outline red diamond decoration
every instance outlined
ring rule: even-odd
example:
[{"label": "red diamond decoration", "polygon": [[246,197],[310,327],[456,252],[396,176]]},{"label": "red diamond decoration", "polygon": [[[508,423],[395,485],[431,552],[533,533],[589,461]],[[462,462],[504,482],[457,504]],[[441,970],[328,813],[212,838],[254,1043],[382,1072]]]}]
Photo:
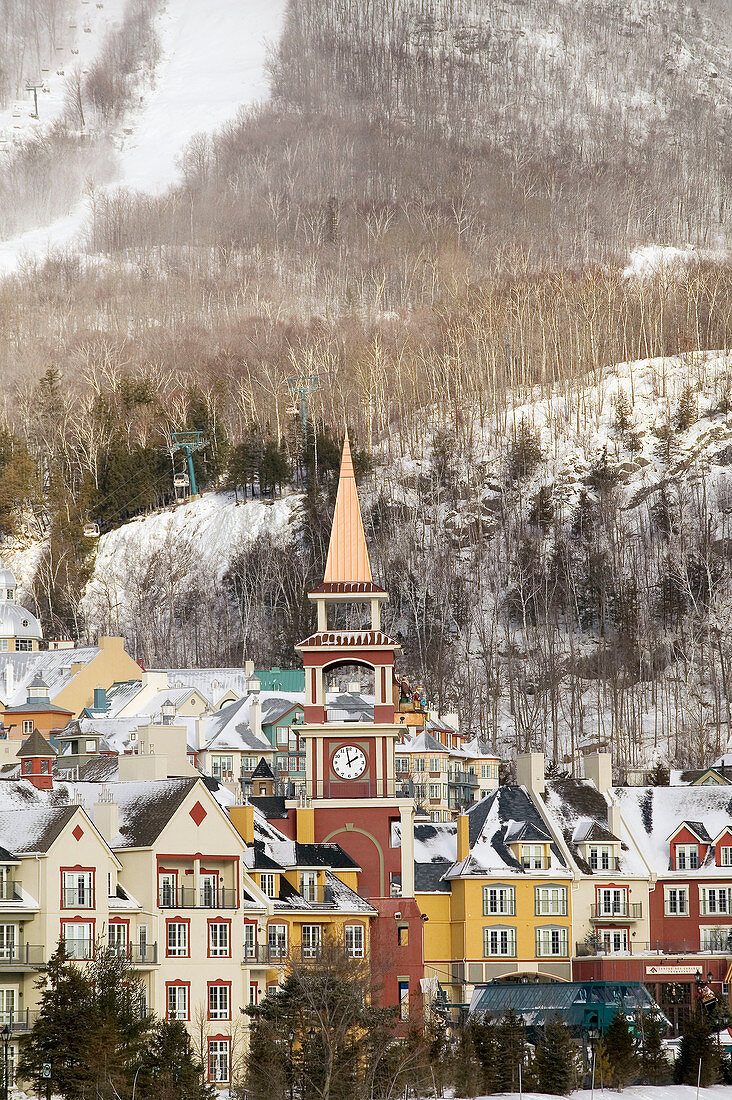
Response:
[{"label": "red diamond decoration", "polygon": [[198,800],[191,809],[190,812],[191,817],[197,826],[201,826],[200,825],[207,815],[207,811]]},{"label": "red diamond decoration", "polygon": [[78,842],[84,834],[84,831],[78,823],[73,830],[72,834]]}]

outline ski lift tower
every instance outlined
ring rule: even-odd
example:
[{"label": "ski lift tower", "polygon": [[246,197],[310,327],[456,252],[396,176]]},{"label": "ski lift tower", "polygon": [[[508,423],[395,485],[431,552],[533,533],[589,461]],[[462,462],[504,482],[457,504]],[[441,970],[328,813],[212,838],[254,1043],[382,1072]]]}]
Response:
[{"label": "ski lift tower", "polygon": [[34,97],[34,118],[39,119],[38,106],[38,92],[43,86],[43,80],[27,79],[25,85],[26,90],[32,92]]},{"label": "ski lift tower", "polygon": [[198,495],[192,456],[193,451],[197,449],[202,445],[204,432],[200,431],[189,431],[183,432],[172,433],[171,440],[172,438],[171,451],[174,453],[179,450],[184,450],[187,461],[191,497],[194,498]]},{"label": "ski lift tower", "polygon": [[299,408],[301,424],[303,455],[304,455],[307,443],[307,398],[318,386],[318,374],[306,376],[287,378],[287,384],[296,401],[299,397]]}]

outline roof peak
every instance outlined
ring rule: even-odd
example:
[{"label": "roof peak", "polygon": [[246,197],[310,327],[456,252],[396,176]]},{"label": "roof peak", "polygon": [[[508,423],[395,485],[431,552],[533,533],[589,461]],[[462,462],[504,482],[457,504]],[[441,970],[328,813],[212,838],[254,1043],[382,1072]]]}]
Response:
[{"label": "roof peak", "polygon": [[343,446],[338,488],[324,578],[324,583],[364,582],[369,584],[373,580],[356,486],[349,437],[346,430]]}]

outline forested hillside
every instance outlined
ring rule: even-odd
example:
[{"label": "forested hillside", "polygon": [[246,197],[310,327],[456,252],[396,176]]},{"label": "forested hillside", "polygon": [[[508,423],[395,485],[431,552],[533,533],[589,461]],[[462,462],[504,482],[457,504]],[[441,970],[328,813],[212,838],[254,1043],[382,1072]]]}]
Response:
[{"label": "forested hillside", "polygon": [[[94,569],[94,548],[81,532],[87,518],[108,529],[173,501],[171,433],[192,427],[205,433],[196,461],[201,486],[267,499],[295,493],[288,524],[250,536],[183,584],[196,539],[146,544],[144,563],[128,562],[130,591],[145,594],[159,629],[123,617],[131,647],[148,662],[287,661],[311,613],[302,589],[322,574],[324,540],[343,427],[348,423],[356,446],[375,563],[393,595],[390,627],[404,642],[404,668],[442,705],[511,747],[544,747],[558,759],[585,743],[608,743],[628,762],[654,749],[681,762],[702,759],[728,738],[729,579],[725,434],[732,382],[727,358],[705,356],[730,347],[732,283],[729,248],[732,81],[727,4],[518,2],[291,0],[282,40],[271,55],[272,100],[186,149],[182,186],[156,197],[103,188],[93,195],[87,252],[59,254],[0,283],[0,348],[4,428],[0,451],[0,523],[12,542],[43,547],[32,590],[47,631],[82,637],[120,623],[120,608],[83,596]],[[689,246],[678,265],[651,272],[627,266],[632,250],[651,245]],[[630,372],[615,365],[660,357],[661,361]],[[306,389],[306,428],[293,386]],[[710,433],[697,449],[698,424]]]}]

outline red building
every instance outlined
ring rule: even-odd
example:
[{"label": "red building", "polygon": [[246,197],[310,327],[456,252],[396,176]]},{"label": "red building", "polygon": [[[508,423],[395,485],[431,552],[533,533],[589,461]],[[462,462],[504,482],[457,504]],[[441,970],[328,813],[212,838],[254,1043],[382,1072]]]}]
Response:
[{"label": "red building", "polygon": [[[346,436],[324,582],[308,595],[317,605],[317,630],[296,647],[302,656],[306,677],[305,723],[299,730],[306,749],[306,788],[301,809],[312,809],[312,841],[337,843],[360,865],[359,892],[380,912],[372,939],[372,963],[383,1004],[400,1004],[403,1014],[420,1012],[423,969],[422,918],[414,898],[413,799],[400,793],[395,774],[395,745],[400,735],[393,702],[394,662],[399,645],[381,630],[381,607],[389,595],[373,581],[358,500],[349,443]],[[345,678],[373,696],[373,719],[365,722],[361,713],[356,720],[328,688],[329,678],[337,684]],[[297,805],[288,803],[288,820],[278,820],[277,827],[294,839],[297,832]]]}]

